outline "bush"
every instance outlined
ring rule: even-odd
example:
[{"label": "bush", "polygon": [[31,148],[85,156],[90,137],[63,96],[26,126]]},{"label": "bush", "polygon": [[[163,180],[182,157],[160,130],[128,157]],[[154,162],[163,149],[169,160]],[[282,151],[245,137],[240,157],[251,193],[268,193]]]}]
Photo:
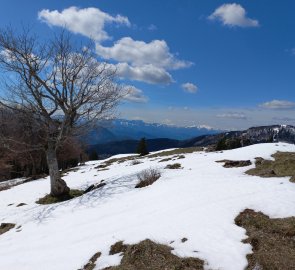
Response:
[{"label": "bush", "polygon": [[139,181],[135,188],[140,188],[145,187],[151,185],[160,178],[161,174],[159,170],[155,169],[147,169],[145,170],[144,170],[137,175],[137,177]]}]

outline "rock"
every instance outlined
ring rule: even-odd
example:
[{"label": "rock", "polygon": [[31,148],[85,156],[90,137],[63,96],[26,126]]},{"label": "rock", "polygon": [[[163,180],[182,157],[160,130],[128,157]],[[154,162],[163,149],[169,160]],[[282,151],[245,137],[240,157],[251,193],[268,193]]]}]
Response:
[{"label": "rock", "polygon": [[229,160],[225,162],[223,166],[223,167],[227,168],[238,167],[243,167],[248,166],[252,164],[250,160],[241,160],[235,161]]},{"label": "rock", "polygon": [[93,184],[88,187],[84,192],[84,194],[85,194],[93,190],[98,189],[106,185],[107,184],[103,182],[103,181],[102,179],[101,183],[97,184]]}]

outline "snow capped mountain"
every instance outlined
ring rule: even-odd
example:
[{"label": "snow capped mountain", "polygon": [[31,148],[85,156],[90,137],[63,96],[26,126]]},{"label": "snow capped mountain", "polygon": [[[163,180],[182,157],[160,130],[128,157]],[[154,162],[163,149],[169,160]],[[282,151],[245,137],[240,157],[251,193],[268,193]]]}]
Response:
[{"label": "snow capped mountain", "polygon": [[92,131],[90,135],[87,140],[90,144],[94,144],[117,141],[124,140],[131,140],[129,139],[137,140],[143,137],[147,139],[166,138],[178,140],[182,140],[187,139],[198,136],[208,134],[215,134],[222,131],[218,131],[208,126],[202,125],[198,126],[182,127],[171,125],[156,123],[147,123],[140,120],[135,120],[117,119],[109,122],[100,123],[98,128]]}]

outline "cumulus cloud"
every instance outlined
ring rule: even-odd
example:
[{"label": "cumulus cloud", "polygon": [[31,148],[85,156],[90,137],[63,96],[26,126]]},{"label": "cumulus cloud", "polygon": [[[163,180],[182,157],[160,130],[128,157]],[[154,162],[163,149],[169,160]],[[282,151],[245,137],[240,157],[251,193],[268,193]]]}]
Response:
[{"label": "cumulus cloud", "polygon": [[183,90],[189,93],[196,93],[198,89],[198,88],[195,84],[187,82],[187,83],[182,84],[181,86]]},{"label": "cumulus cloud", "polygon": [[132,66],[127,63],[118,63],[116,66],[117,71],[117,75],[122,78],[127,78],[131,80],[141,81],[144,82],[152,84],[169,84],[173,82],[172,76],[164,69],[163,68],[159,68],[153,65],[133,66]]},{"label": "cumulus cloud", "polygon": [[130,37],[125,37],[117,41],[116,41],[112,47],[105,47],[99,44],[96,45],[96,53],[106,59],[112,59],[121,62],[125,62],[135,66],[152,65],[161,68],[174,69],[174,70],[183,68],[191,66],[192,63],[190,62],[177,59],[169,50],[167,43],[163,40],[154,40],[148,43],[142,41],[138,41],[134,40]]},{"label": "cumulus cloud", "polygon": [[115,44],[110,47],[105,47],[100,44],[96,43],[96,51],[98,55],[105,59],[112,60],[119,62],[117,65],[117,73],[119,76],[133,80],[141,81],[154,84],[168,84],[173,82],[172,76],[167,70],[175,70],[191,66],[191,62],[180,60],[178,59],[171,53],[167,44],[164,40],[154,40],[148,43],[134,40],[130,37],[125,37],[113,43]]},{"label": "cumulus cloud", "polygon": [[260,107],[268,109],[275,109],[279,110],[290,109],[295,109],[295,102],[293,102],[285,100],[271,100],[273,101],[266,102],[259,105]]},{"label": "cumulus cloud", "polygon": [[[103,46],[102,42],[110,38],[109,34],[105,31],[105,24],[112,24],[130,26],[131,24],[126,16],[119,15],[113,16],[96,8],[86,8],[80,9],[76,7],[70,7],[61,11],[44,9],[38,13],[38,18],[44,22],[51,26],[57,26],[64,27],[74,33],[78,33],[95,40],[96,52],[98,56],[105,60],[111,60],[113,64],[117,69],[117,73],[121,78],[145,82],[155,84],[169,84],[173,82],[173,78],[169,72],[171,70],[176,70],[192,66],[191,62],[178,59],[170,50],[167,44],[164,40],[155,40],[148,42],[135,40],[130,37],[125,37],[118,40],[111,46]],[[155,30],[156,26],[150,25],[149,30]]]},{"label": "cumulus cloud", "polygon": [[127,94],[124,98],[126,100],[131,102],[140,103],[144,103],[148,102],[148,97],[146,97],[143,93],[143,91],[133,86],[126,86],[124,87],[128,93]]},{"label": "cumulus cloud", "polygon": [[224,25],[232,27],[236,26],[241,27],[256,27],[260,26],[258,20],[248,18],[246,12],[246,11],[241,5],[234,3],[230,4],[224,4],[217,8],[208,18],[211,20],[216,20],[221,21]]},{"label": "cumulus cloud", "polygon": [[222,118],[233,119],[246,120],[247,118],[247,116],[245,114],[241,113],[224,113],[216,115],[218,118]]},{"label": "cumulus cloud", "polygon": [[94,7],[80,9],[76,7],[70,7],[61,11],[44,9],[38,12],[38,18],[42,21],[47,23],[47,25],[64,27],[74,33],[78,33],[93,39],[100,42],[111,38],[105,30],[104,31],[105,24],[109,24],[113,23],[119,25],[124,25],[129,26],[131,25],[128,18],[120,15],[112,16],[109,14],[104,12],[97,8],[92,8]]}]

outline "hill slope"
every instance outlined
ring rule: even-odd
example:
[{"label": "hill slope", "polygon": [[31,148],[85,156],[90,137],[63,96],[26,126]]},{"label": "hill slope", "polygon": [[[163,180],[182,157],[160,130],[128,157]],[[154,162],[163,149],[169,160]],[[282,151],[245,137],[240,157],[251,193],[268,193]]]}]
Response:
[{"label": "hill slope", "polygon": [[[199,152],[184,154],[184,158],[180,159],[174,155],[164,157],[173,159],[161,162],[163,157],[154,155],[153,159],[148,157],[137,160],[142,163],[134,165],[133,161],[127,159],[123,162],[112,162],[107,169],[98,171],[97,167],[106,161],[89,162],[75,171],[69,172],[64,178],[71,188],[85,188],[104,179],[106,185],[75,199],[61,203],[50,205],[37,205],[35,201],[49,191],[49,179],[46,178],[13,187],[0,193],[0,222],[15,223],[16,227],[0,236],[0,269],[11,270],[21,269],[26,270],[75,270],[81,268],[98,250],[102,254],[97,261],[95,269],[102,269],[107,266],[120,264],[121,254],[109,255],[110,246],[121,240],[128,244],[135,244],[147,238],[174,248],[173,253],[179,256],[196,257],[206,261],[209,269],[242,270],[247,266],[246,255],[251,252],[251,246],[241,242],[246,238],[245,230],[234,224],[235,217],[246,208],[261,211],[271,217],[284,217],[295,216],[295,184],[290,182],[288,178],[275,177],[270,179],[246,175],[245,171],[253,166],[238,168],[225,168],[215,161],[226,159],[238,160],[247,158],[253,162],[256,157],[270,158],[270,155],[278,151],[295,151],[295,146],[283,143],[259,144],[228,151],[207,153]],[[160,179],[152,185],[141,189],[135,189],[138,172],[148,168],[158,168],[161,172]],[[180,162],[183,169],[165,169],[165,165]],[[21,203],[27,204],[20,207],[15,207]]]}]

